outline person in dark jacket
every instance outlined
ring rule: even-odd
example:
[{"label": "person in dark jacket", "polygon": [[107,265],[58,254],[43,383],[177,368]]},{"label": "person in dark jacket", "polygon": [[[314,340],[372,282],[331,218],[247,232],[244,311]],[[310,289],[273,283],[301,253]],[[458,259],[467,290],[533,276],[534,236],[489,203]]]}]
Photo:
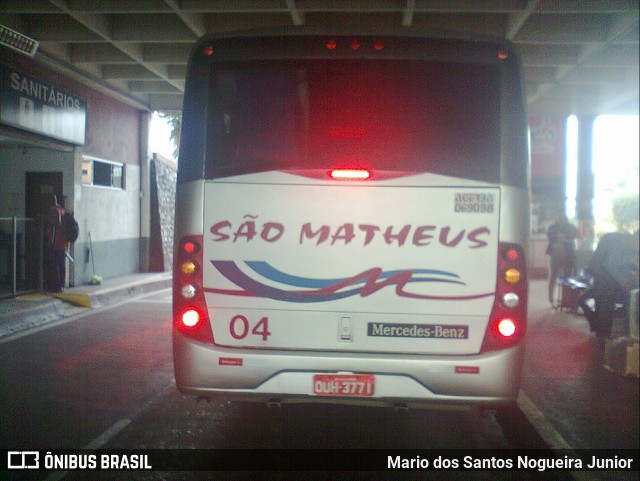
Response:
[{"label": "person in dark jacket", "polygon": [[50,292],[63,292],[66,274],[65,257],[65,252],[67,248],[67,242],[64,230],[63,222],[64,210],[62,206],[58,204],[57,197],[53,194],[46,194],[43,199],[44,233],[44,275],[45,289]]},{"label": "person in dark jacket", "polygon": [[[603,235],[592,257],[587,266],[587,270],[593,278],[593,287],[581,298],[580,305],[592,330],[600,337],[610,337],[617,304],[626,307],[630,291],[638,286],[638,231],[633,235],[626,232],[613,232]],[[591,298],[595,304],[595,308],[589,304]]]},{"label": "person in dark jacket", "polygon": [[565,278],[570,277],[573,273],[575,265],[575,242],[577,235],[577,230],[575,226],[571,224],[565,214],[562,213],[557,216],[556,220],[549,228],[547,233],[548,239],[548,246],[546,252],[549,256],[549,278],[548,291],[549,301],[553,306],[554,302],[553,295],[558,276]]}]

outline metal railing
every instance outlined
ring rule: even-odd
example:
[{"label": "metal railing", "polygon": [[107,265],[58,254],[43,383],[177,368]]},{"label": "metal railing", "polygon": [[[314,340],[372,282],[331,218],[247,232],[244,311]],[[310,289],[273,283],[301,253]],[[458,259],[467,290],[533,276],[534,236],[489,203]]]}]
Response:
[{"label": "metal railing", "polygon": [[0,297],[16,296],[20,293],[42,290],[43,286],[43,227],[41,221],[31,218],[12,216],[14,217],[0,217]]},{"label": "metal railing", "polygon": [[636,288],[631,291],[629,297],[628,315],[629,323],[629,333],[631,338],[636,341],[640,339],[640,328],[639,305],[640,296],[639,295],[639,289]]}]

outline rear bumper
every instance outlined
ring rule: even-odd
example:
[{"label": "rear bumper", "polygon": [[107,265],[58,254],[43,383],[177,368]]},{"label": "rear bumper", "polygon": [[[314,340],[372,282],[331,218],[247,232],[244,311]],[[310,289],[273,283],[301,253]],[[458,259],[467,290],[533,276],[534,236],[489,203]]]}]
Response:
[{"label": "rear bumper", "polygon": [[[174,331],[174,364],[177,388],[182,392],[195,395],[221,399],[263,402],[321,402],[376,405],[406,405],[410,407],[425,405],[477,405],[490,407],[514,402],[518,392],[524,349],[523,342],[513,348],[471,356],[432,356],[393,354],[241,349],[224,348],[192,340]],[[334,397],[317,396],[313,392],[313,375],[320,373],[375,374],[375,394],[366,398]]]}]

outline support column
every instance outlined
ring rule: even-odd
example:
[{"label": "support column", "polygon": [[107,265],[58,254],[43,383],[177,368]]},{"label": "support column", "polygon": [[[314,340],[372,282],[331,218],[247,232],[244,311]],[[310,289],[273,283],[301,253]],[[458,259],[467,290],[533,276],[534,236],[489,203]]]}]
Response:
[{"label": "support column", "polygon": [[[593,161],[593,131],[595,116],[578,116],[578,156],[576,210],[576,216],[578,224],[579,241],[578,242],[578,256],[582,251],[588,258],[593,250],[593,245],[595,240],[593,206],[594,188]],[[583,263],[579,257],[578,262],[578,268],[584,267]]]},{"label": "support column", "polygon": [[533,277],[544,278],[548,275],[547,230],[556,217],[558,212],[565,205],[565,168],[566,118],[555,116],[533,115],[528,118],[531,135],[531,180],[532,202],[531,273]]},{"label": "support column", "polygon": [[140,251],[139,255],[140,263],[139,268],[140,272],[149,272],[149,253],[150,231],[150,167],[149,136],[151,116],[151,112],[141,112],[140,117],[140,211],[140,235],[139,239]]}]

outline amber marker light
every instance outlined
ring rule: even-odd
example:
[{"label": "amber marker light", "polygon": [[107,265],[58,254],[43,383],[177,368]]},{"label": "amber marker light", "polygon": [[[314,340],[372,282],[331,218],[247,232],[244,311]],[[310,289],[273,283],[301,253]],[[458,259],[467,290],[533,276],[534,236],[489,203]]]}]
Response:
[{"label": "amber marker light", "polygon": [[521,274],[519,270],[514,268],[513,268],[506,270],[504,274],[504,278],[507,282],[511,284],[515,284],[519,282],[521,277]]},{"label": "amber marker light", "polygon": [[185,275],[189,275],[194,273],[196,271],[197,267],[195,263],[191,261],[185,261],[181,266],[181,270]]}]

